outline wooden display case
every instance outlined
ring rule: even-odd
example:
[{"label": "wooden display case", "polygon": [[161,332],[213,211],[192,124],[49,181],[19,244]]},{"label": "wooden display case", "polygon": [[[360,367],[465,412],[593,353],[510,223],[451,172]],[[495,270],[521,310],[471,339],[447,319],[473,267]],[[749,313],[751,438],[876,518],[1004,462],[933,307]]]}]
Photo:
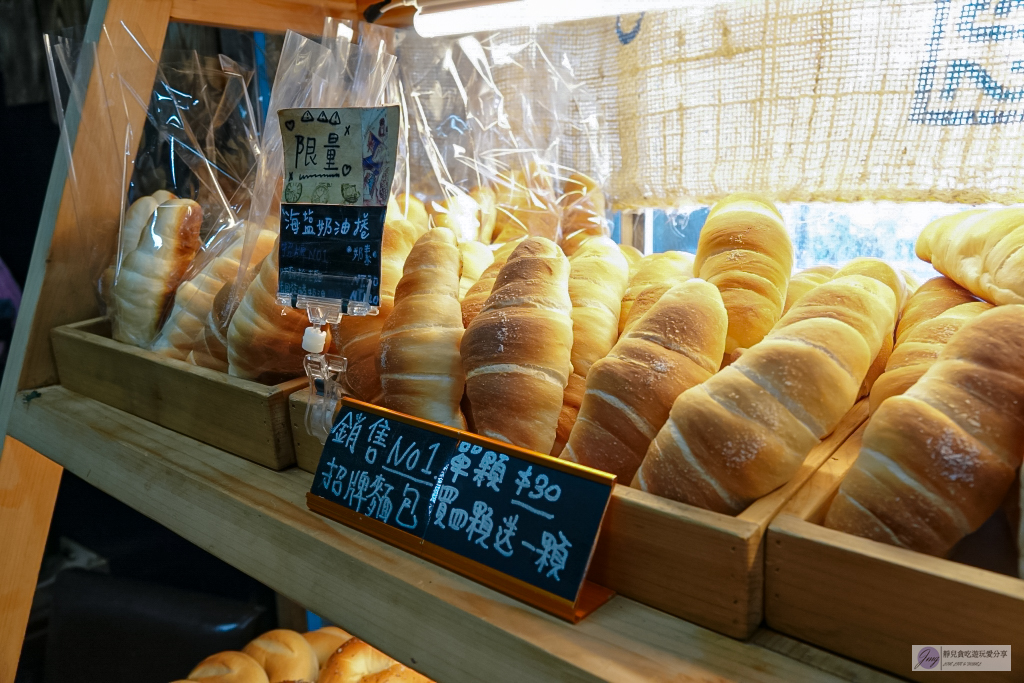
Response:
[{"label": "wooden display case", "polygon": [[911,673],[911,645],[1012,645],[1012,672],[943,672],[942,680],[993,681],[1020,681],[1024,670],[1024,580],[839,532],[820,525],[829,504],[859,454],[863,427],[819,469],[769,526],[766,555],[766,620],[771,628],[914,680],[930,680],[930,673]]}]

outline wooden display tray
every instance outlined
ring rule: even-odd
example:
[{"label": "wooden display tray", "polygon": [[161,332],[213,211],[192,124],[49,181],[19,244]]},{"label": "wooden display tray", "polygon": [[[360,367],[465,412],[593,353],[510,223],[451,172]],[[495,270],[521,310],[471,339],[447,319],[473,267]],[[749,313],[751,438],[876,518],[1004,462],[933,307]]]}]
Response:
[{"label": "wooden display tray", "polygon": [[295,465],[295,456],[286,402],[289,395],[307,384],[302,378],[271,386],[237,378],[218,371],[200,367],[110,339],[110,321],[103,317],[86,321],[54,328],[51,335],[60,383],[68,389],[275,470],[280,470]]},{"label": "wooden display tray", "polygon": [[911,673],[911,645],[942,644],[1012,645],[1012,672],[943,672],[942,681],[1024,681],[1024,580],[854,536],[819,526],[839,485],[858,457],[863,427],[822,466],[773,521],[768,530],[766,565],[766,620],[771,628],[913,680],[930,680],[930,673]]},{"label": "wooden display tray", "polygon": [[[765,496],[735,518],[655,496],[623,485],[615,487],[587,579],[620,594],[692,622],[736,638],[749,639],[763,619],[764,537],[770,521],[821,465],[839,448],[867,417],[867,402],[861,402],[845,417],[835,431],[812,450],[801,469],[788,484]],[[304,420],[308,391],[294,392],[289,399],[297,465],[308,473],[317,471],[322,445],[305,431]]]}]

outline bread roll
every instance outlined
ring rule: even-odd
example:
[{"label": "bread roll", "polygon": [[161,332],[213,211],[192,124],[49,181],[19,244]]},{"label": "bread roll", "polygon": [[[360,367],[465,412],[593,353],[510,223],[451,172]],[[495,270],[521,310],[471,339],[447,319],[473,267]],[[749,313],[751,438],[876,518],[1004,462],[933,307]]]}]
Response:
[{"label": "bread roll", "polygon": [[346,642],[353,637],[347,632],[335,626],[325,626],[317,630],[304,633],[303,636],[312,647],[318,659],[318,665],[321,670],[331,656]]},{"label": "bread roll", "polygon": [[114,339],[148,349],[156,336],[163,316],[172,300],[176,290],[201,245],[199,233],[202,222],[202,210],[195,201],[173,198],[157,207],[149,228],[143,231],[138,247],[124,258],[112,289],[112,322]]},{"label": "bread roll", "polygon": [[443,227],[452,231],[460,241],[476,240],[480,239],[481,217],[481,208],[477,201],[467,193],[457,189],[443,201],[431,201],[428,210],[434,227]]},{"label": "bread roll", "polygon": [[697,278],[671,288],[640,320],[634,328],[621,337],[606,357],[595,363],[589,373],[579,415],[562,455],[565,459],[617,475],[620,484],[631,482],[652,440],[667,419],[674,400],[684,391],[710,378],[718,369],[723,351],[728,321],[720,292],[712,285]]},{"label": "bread roll", "polygon": [[519,168],[499,175],[496,194],[496,220],[494,230],[494,242],[505,242],[528,236],[538,236],[557,241],[559,234],[559,212],[555,202],[553,184],[550,173],[538,163],[530,163],[524,168]]},{"label": "bread roll", "polygon": [[[234,312],[229,309],[228,300],[231,295],[235,281],[233,277],[225,283],[215,297],[202,331],[198,336],[191,350],[186,359],[189,363],[227,373],[229,368],[227,347],[228,343],[227,334],[230,320],[229,316]],[[263,262],[259,262],[256,266],[261,266]]]},{"label": "bread roll", "polygon": [[455,234],[446,228],[434,228],[416,242],[405,263],[403,276],[396,289],[393,311],[385,322],[380,335],[380,352],[377,359],[383,392],[381,406],[462,430],[467,426],[460,408],[465,382],[459,348],[464,331],[458,297],[461,262],[461,255]]},{"label": "bread roll", "polygon": [[99,294],[106,307],[111,308],[112,290],[118,263],[123,262],[124,257],[138,247],[142,233],[150,224],[156,209],[161,203],[177,198],[172,193],[161,190],[150,196],[141,197],[131,204],[125,213],[119,237],[119,250],[115,257],[115,262],[105,269],[101,276],[99,284]]},{"label": "bread roll", "polygon": [[621,299],[625,291],[628,275],[628,263],[615,243],[610,238],[594,236],[570,258],[569,297],[572,303],[573,341],[571,353],[572,373],[569,377],[557,426],[555,444],[551,454],[557,457],[562,451],[579,411],[586,385],[586,378],[593,363],[606,356],[618,338],[618,320]]},{"label": "bread roll", "polygon": [[578,230],[568,235],[563,237],[560,246],[565,254],[569,257],[573,256],[583,244],[592,239],[599,236],[582,230]]},{"label": "bread roll", "polygon": [[965,211],[933,222],[923,230],[916,243],[916,253],[922,259],[931,263],[934,268],[978,296],[994,304],[1024,303],[1024,207],[1011,207],[998,209]]},{"label": "bread roll", "polygon": [[[429,229],[429,218],[427,210],[423,202],[413,195],[403,193],[396,196],[388,203],[388,213],[395,211],[393,219],[404,219],[413,225],[419,234],[421,235]],[[394,209],[392,209],[392,200],[394,203]]]},{"label": "bread roll", "polygon": [[894,319],[897,304],[893,292],[877,280],[853,274],[823,284],[802,297],[763,340],[709,380],[682,393],[672,406],[670,417],[650,445],[633,485],[658,495],[719,512],[734,514],[791,479],[813,446],[832,431],[856,401],[858,390]]},{"label": "bread roll", "polygon": [[641,265],[643,258],[643,253],[631,245],[621,244],[620,243],[619,248],[629,265],[629,279],[632,280]]},{"label": "bread roll", "polygon": [[945,311],[957,305],[978,301],[971,293],[943,275],[931,279],[920,286],[908,300],[897,328],[896,335],[897,343],[916,326],[922,322],[933,319]]},{"label": "bread roll", "polygon": [[480,226],[478,240],[486,245],[492,242],[497,213],[495,192],[490,188],[482,186],[474,187],[470,192],[470,195],[478,205],[479,209],[479,214],[478,218]]},{"label": "bread roll", "polygon": [[944,556],[961,538],[974,531],[999,508],[1021,464],[1024,435],[1024,362],[1024,306],[1009,305],[993,308],[966,322],[945,346],[938,359],[906,393],[885,400],[868,422],[858,460],[842,483],[825,517],[826,527],[934,555]]},{"label": "bread roll", "polygon": [[320,674],[318,683],[431,683],[429,679],[396,661],[357,638],[352,638],[330,657]]},{"label": "bread roll", "polygon": [[909,295],[914,294],[921,285],[920,281],[911,273],[904,269],[900,271],[905,281]]},{"label": "bread roll", "polygon": [[304,329],[310,325],[306,311],[278,304],[276,300],[278,289],[278,250],[276,246],[262,262],[256,277],[246,290],[236,312],[231,318],[227,333],[228,371],[230,375],[267,384],[273,384],[304,375],[303,361],[307,352],[301,347]]},{"label": "bread roll", "polygon": [[[643,258],[636,273],[630,280],[621,302],[619,321],[619,335],[623,333],[632,308],[640,293],[655,285],[670,286],[684,282],[693,277],[694,256],[688,253],[679,251],[668,251],[648,255]],[[652,305],[657,299],[644,301]],[[636,315],[634,321],[640,318]]]},{"label": "bread roll", "polygon": [[466,329],[461,348],[467,390],[475,427],[479,434],[543,453],[549,453],[553,446],[565,388],[571,371],[570,354],[572,346],[572,306],[568,293],[569,262],[557,245],[545,238],[530,237],[517,246],[499,272],[490,295],[483,308]]},{"label": "bread roll", "polygon": [[595,180],[581,173],[572,173],[565,182],[562,195],[559,199],[559,204],[562,210],[562,238],[561,245],[567,256],[572,256],[579,247],[589,238],[595,236],[606,236],[609,232],[608,222],[605,216],[606,208],[605,196]]},{"label": "bread roll", "polygon": [[739,348],[750,348],[764,337],[781,317],[793,261],[793,248],[779,212],[770,201],[750,194],[736,194],[723,199],[711,209],[699,237],[694,269],[697,276],[717,286],[721,292],[726,309],[729,313],[729,334],[726,344],[726,355]]},{"label": "bread roll", "polygon": [[205,659],[191,671],[188,677],[188,681],[200,681],[204,683],[269,683],[267,675],[259,662],[243,652],[225,651],[210,656]]},{"label": "bread roll", "polygon": [[243,652],[257,661],[266,673],[270,683],[314,683],[318,678],[319,666],[316,654],[309,642],[299,633],[286,629],[276,629],[265,633],[252,641],[243,648]]},{"label": "bread roll", "polygon": [[462,273],[459,285],[459,301],[463,300],[472,285],[478,281],[485,270],[494,260],[494,254],[486,244],[478,241],[463,241],[458,245],[462,256]]},{"label": "bread roll", "polygon": [[[153,352],[181,360],[186,359],[202,332],[213,306],[215,297],[227,281],[234,280],[238,273],[244,244],[244,230],[239,230],[220,254],[210,259],[204,267],[190,279],[181,283],[177,289],[173,308],[152,347]],[[273,230],[260,230],[256,236],[251,259],[253,263],[260,263],[274,247],[277,236]]]},{"label": "bread roll", "polygon": [[812,289],[830,280],[835,275],[837,268],[826,265],[809,267],[793,275],[789,282],[783,310],[783,314],[789,311],[793,304]]},{"label": "bread roll", "polygon": [[519,239],[502,245],[493,252],[493,262],[485,268],[479,279],[472,285],[461,299],[461,304],[464,328],[468,328],[469,324],[479,313],[489,296],[495,280],[498,274],[510,255],[523,239]]},{"label": "bread roll", "polygon": [[381,329],[393,309],[395,289],[402,275],[403,264],[417,238],[418,231],[410,222],[400,219],[387,219],[383,230],[382,247],[379,313],[375,316],[344,316],[337,328],[339,337],[337,342],[339,354],[347,358],[348,366],[345,376],[349,392],[357,399],[370,402],[380,402],[382,389],[377,369],[377,358],[380,346],[379,341]]}]

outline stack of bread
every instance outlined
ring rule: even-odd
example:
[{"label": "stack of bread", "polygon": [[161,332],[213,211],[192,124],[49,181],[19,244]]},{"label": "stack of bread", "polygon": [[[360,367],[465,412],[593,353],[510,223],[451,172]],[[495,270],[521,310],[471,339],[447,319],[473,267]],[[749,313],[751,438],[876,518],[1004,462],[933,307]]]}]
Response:
[{"label": "stack of bread", "polygon": [[286,629],[277,629],[266,633],[252,641],[239,652],[229,651],[214,654],[199,663],[189,674],[187,678],[175,683],[194,681],[205,683],[431,683],[429,679],[396,661],[337,627],[329,626],[303,634]]}]

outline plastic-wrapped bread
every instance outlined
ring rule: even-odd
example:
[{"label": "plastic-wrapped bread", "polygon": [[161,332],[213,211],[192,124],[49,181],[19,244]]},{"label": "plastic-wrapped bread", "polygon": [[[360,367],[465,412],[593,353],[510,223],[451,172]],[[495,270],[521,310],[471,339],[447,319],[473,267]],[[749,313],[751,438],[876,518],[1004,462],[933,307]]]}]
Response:
[{"label": "plastic-wrapped bread", "polygon": [[565,181],[562,195],[559,199],[559,204],[562,209],[562,237],[561,245],[567,256],[572,256],[589,236],[606,236],[609,231],[605,215],[606,207],[605,195],[595,180],[581,173],[572,173]]},{"label": "plastic-wrapped bread", "polygon": [[443,227],[449,229],[458,237],[459,241],[474,240],[480,239],[481,215],[481,208],[477,201],[467,193],[457,189],[455,194],[450,195],[444,201],[431,201],[427,209],[434,227]]},{"label": "plastic-wrapped bread", "polygon": [[[115,258],[119,260],[138,247],[142,232],[149,226],[157,207],[162,203],[177,197],[168,191],[159,190],[152,195],[140,197],[127,208],[119,236],[119,250]],[[99,285],[100,295],[105,304],[110,307],[113,285],[117,268],[115,262],[105,269],[101,276]]]},{"label": "plastic-wrapped bread", "polygon": [[393,219],[404,219],[411,223],[421,235],[429,229],[429,217],[427,209],[421,200],[411,194],[399,194],[388,201],[388,213],[393,215]]},{"label": "plastic-wrapped bread", "polygon": [[1009,305],[993,308],[966,322],[946,345],[938,359],[910,389],[883,402],[868,422],[858,459],[842,483],[825,517],[826,527],[934,555],[944,556],[961,538],[974,531],[999,508],[1021,464],[1024,439],[1024,360],[1024,305]]},{"label": "plastic-wrapped bread", "polygon": [[554,199],[555,195],[551,175],[539,164],[531,163],[525,168],[515,169],[498,177],[496,197],[497,205],[493,241],[504,242],[528,236],[539,236],[556,241],[559,236],[559,211]]},{"label": "plastic-wrapped bread", "polygon": [[580,408],[586,386],[586,378],[593,364],[606,356],[618,339],[618,320],[621,299],[625,291],[628,275],[628,264],[615,243],[610,238],[594,236],[569,259],[570,271],[568,290],[572,305],[573,341],[571,352],[572,373],[569,377],[557,426],[555,444],[551,454],[557,457],[566,443]]},{"label": "plastic-wrapped bread", "polygon": [[497,214],[496,197],[495,192],[490,188],[482,186],[474,187],[470,192],[470,195],[478,205],[479,209],[479,223],[480,223],[478,240],[486,244],[492,243]]},{"label": "plastic-wrapped bread", "polygon": [[565,459],[617,475],[620,483],[628,484],[643,460],[654,437],[662,427],[676,398],[684,391],[709,379],[718,370],[724,349],[728,320],[720,293],[713,285],[698,279],[692,279],[667,291],[632,329],[621,337],[606,357],[595,363],[589,373],[579,415],[562,455]]},{"label": "plastic-wrapped bread", "polygon": [[629,265],[629,278],[631,281],[639,269],[643,259],[643,253],[631,245],[620,244],[619,248]]},{"label": "plastic-wrapped bread", "polygon": [[830,280],[835,275],[837,268],[832,266],[822,265],[808,268],[801,271],[792,276],[788,284],[786,298],[783,309],[783,314],[789,311],[793,304],[812,289]]},{"label": "plastic-wrapped bread", "polygon": [[1024,303],[1024,207],[1011,207],[991,210],[970,210],[939,219],[926,226],[918,238],[915,248],[918,257],[932,264],[935,269],[953,280],[979,297],[995,304]]},{"label": "plastic-wrapped bread", "polygon": [[504,244],[493,252],[493,262],[485,268],[478,280],[472,285],[461,299],[461,304],[464,328],[468,328],[471,321],[479,314],[491,292],[495,279],[511,254],[523,239],[519,239]]},{"label": "plastic-wrapped bread", "polygon": [[494,254],[487,245],[479,241],[463,241],[458,245],[462,256],[462,273],[459,285],[459,300],[462,301],[471,287],[479,280],[483,273],[494,261]]},{"label": "plastic-wrapped bread", "polygon": [[354,636],[335,626],[324,626],[317,630],[304,633],[303,636],[312,647],[317,657],[319,669],[322,669],[332,655]]},{"label": "plastic-wrapped bread", "polygon": [[739,359],[702,384],[683,392],[674,403],[668,420],[655,437],[634,480],[634,486],[657,495],[723,513],[737,514],[757,499],[789,481],[814,445],[831,432],[854,404],[865,375],[891,327],[897,308],[893,290],[874,279],[857,274],[834,279],[806,293],[761,342],[745,351]]},{"label": "plastic-wrapped bread", "polygon": [[[186,359],[191,364],[224,372],[228,372],[229,368],[227,347],[228,343],[227,334],[230,320],[227,316],[231,313],[228,307],[228,300],[231,294],[235,279],[233,278],[225,283],[215,297],[202,332],[198,335]],[[262,265],[261,261],[256,265]]]},{"label": "plastic-wrapped bread", "polygon": [[341,355],[347,358],[348,366],[345,377],[350,393],[360,400],[371,402],[379,402],[382,390],[377,368],[380,332],[393,308],[395,290],[402,275],[403,264],[417,238],[418,231],[410,222],[401,219],[385,221],[382,246],[379,313],[375,316],[344,316],[337,327],[338,335],[336,344]]},{"label": "plastic-wrapped bread", "polygon": [[319,667],[317,656],[311,645],[302,634],[288,629],[276,629],[265,633],[247,644],[242,651],[258,662],[263,668],[270,683],[315,683],[318,677]]},{"label": "plastic-wrapped bread", "polygon": [[779,212],[770,201],[750,194],[734,194],[720,201],[711,209],[699,237],[694,269],[695,275],[719,287],[729,316],[729,335],[726,345],[726,354],[731,356],[736,349],[749,349],[769,332],[781,316],[793,263],[793,248]]},{"label": "plastic-wrapped bread", "polygon": [[306,354],[302,347],[303,332],[310,325],[306,311],[280,305],[276,300],[278,285],[278,250],[275,246],[262,263],[255,278],[246,290],[237,310],[231,318],[227,333],[228,371],[231,375],[268,384],[277,383],[304,375],[303,360]]},{"label": "plastic-wrapped bread", "polygon": [[159,330],[161,321],[185,273],[199,249],[202,210],[196,202],[184,199],[172,199],[158,206],[148,228],[143,230],[138,247],[124,258],[112,289],[113,336],[116,340],[146,348],[153,342]]},{"label": "plastic-wrapped bread", "polygon": [[467,390],[475,428],[479,434],[542,453],[549,453],[553,446],[565,388],[571,371],[570,354],[572,346],[572,307],[568,292],[569,263],[557,245],[546,238],[530,237],[519,243],[499,272],[485,305],[465,331],[461,347]]},{"label": "plastic-wrapped bread", "polygon": [[896,333],[896,339],[897,343],[916,326],[922,322],[933,319],[945,311],[957,305],[978,301],[971,293],[951,280],[943,276],[930,279],[920,286],[908,300],[904,308]]},{"label": "plastic-wrapped bread", "polygon": [[[681,283],[693,277],[694,256],[686,252],[676,251],[668,251],[648,255],[643,258],[635,274],[631,277],[620,305],[619,328],[620,335],[624,332],[626,323],[636,300],[640,293],[652,286],[659,285],[666,287]],[[657,298],[652,301],[645,299],[649,304],[653,304]]]},{"label": "plastic-wrapped bread", "polygon": [[321,671],[318,683],[430,683],[430,679],[396,661],[357,638],[352,638],[333,654]]},{"label": "plastic-wrapped bread", "polygon": [[207,657],[190,672],[187,680],[205,683],[269,683],[268,677],[261,665],[250,656],[241,652],[225,651]]},{"label": "plastic-wrapped bread", "polygon": [[385,322],[380,335],[380,352],[378,356],[378,369],[383,391],[381,403],[383,407],[460,429],[466,429],[466,421],[460,410],[465,383],[459,348],[464,331],[458,297],[461,257],[455,234],[446,228],[434,228],[417,241],[405,262],[403,275],[396,289],[393,310]]},{"label": "plastic-wrapped bread", "polygon": [[[190,279],[180,284],[176,292],[174,306],[152,347],[153,351],[162,355],[182,360],[186,359],[202,331],[213,306],[214,299],[225,283],[237,276],[244,244],[244,230],[240,230],[219,255],[214,257]],[[259,263],[273,249],[277,236],[273,230],[260,230],[256,238],[252,256],[252,263]]]}]

